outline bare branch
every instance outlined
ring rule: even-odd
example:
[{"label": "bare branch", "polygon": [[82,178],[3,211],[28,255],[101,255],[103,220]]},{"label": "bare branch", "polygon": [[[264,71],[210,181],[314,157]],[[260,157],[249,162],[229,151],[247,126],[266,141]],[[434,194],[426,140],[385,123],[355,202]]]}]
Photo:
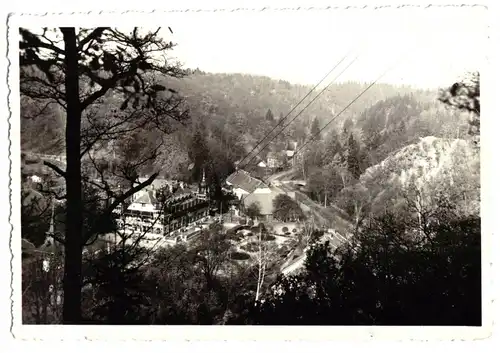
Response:
[{"label": "bare branch", "polygon": [[29,43],[21,42],[20,45],[20,49],[25,49],[33,46],[50,50],[58,54],[63,55],[65,54],[64,50],[56,46],[53,41],[49,40],[46,36],[44,30],[44,34],[40,36],[47,40],[49,42],[44,42],[40,40],[38,36],[34,35],[29,31],[25,29],[21,28],[20,32],[24,40]]},{"label": "bare branch", "polygon": [[52,233],[51,235],[54,239],[55,240],[63,245],[65,245],[65,241],[64,238],[62,238],[59,234],[59,232],[55,233]]},{"label": "bare branch", "polygon": [[61,176],[65,178],[66,178],[66,172],[61,169],[52,163],[47,161],[44,161],[44,165],[48,166]]},{"label": "bare branch", "polygon": [[[111,216],[113,210],[121,204],[128,198],[139,191],[152,184],[153,181],[158,177],[159,173],[154,173],[145,181],[131,188],[120,196],[116,198],[112,204],[108,207],[98,219],[95,225],[99,224],[104,219]],[[88,234],[93,234],[94,232],[93,230]]]},{"label": "bare branch", "polygon": [[84,46],[88,43],[99,38],[103,34],[105,30],[110,29],[107,27],[99,27],[97,28],[96,28],[88,35],[83,39],[80,42],[77,48],[78,51],[82,51]]},{"label": "bare branch", "polygon": [[115,87],[120,80],[130,76],[130,72],[124,72],[116,75],[108,79],[99,79],[98,76],[93,74],[90,70],[86,70],[86,75],[92,75],[91,79],[97,82],[101,85],[101,89],[93,93],[84,99],[81,103],[81,109],[84,110],[92,104],[97,100],[102,97],[111,89]]}]

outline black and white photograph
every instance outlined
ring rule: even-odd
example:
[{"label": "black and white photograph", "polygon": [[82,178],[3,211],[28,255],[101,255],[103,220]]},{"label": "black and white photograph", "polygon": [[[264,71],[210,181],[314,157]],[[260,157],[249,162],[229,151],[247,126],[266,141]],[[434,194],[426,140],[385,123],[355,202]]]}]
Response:
[{"label": "black and white photograph", "polygon": [[319,10],[168,12],[145,15],[123,14],[16,16],[9,18],[10,102],[10,137],[14,322],[33,331],[51,325],[238,326],[357,326],[482,327],[485,323],[484,281],[481,190],[480,85],[488,38],[487,8],[481,7],[336,8]]}]

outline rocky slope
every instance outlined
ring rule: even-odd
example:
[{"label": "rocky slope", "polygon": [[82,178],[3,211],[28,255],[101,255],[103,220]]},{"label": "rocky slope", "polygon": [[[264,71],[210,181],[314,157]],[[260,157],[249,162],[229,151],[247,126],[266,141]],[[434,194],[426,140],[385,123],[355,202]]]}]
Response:
[{"label": "rocky slope", "polygon": [[446,197],[458,204],[459,209],[468,214],[478,214],[480,197],[480,167],[479,150],[472,141],[460,139],[446,139],[429,136],[421,139],[417,143],[406,146],[396,151],[380,163],[367,169],[360,179],[360,184],[373,193],[373,199],[376,203],[386,202],[391,198],[396,204],[395,194],[403,195],[416,192],[429,202],[440,195]]}]

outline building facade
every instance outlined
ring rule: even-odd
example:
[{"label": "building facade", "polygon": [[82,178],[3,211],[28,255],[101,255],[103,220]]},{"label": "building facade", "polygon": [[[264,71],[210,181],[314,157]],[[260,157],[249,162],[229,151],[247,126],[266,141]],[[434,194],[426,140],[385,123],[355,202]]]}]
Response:
[{"label": "building facade", "polygon": [[193,190],[186,187],[179,188],[171,193],[165,189],[145,190],[136,194],[131,202],[123,212],[123,216],[120,222],[120,226],[136,232],[149,233],[165,237],[171,237],[173,232],[180,230],[189,226],[209,215],[209,191],[205,179],[205,174],[197,190]]},{"label": "building facade", "polygon": [[279,194],[287,194],[279,188],[271,187],[262,181],[252,176],[247,172],[242,170],[238,170],[227,178],[226,183],[231,186],[233,193],[237,196],[240,201],[240,210],[245,214],[245,209],[254,203],[258,205],[261,215],[257,217],[259,221],[272,221],[273,219],[274,210],[273,201]]},{"label": "building facade", "polygon": [[281,194],[284,194],[284,192],[278,189],[272,188],[265,189],[260,189],[255,191],[254,193],[250,194],[243,199],[243,209],[248,208],[250,205],[255,204],[259,206],[260,212],[260,216],[258,217],[258,221],[266,221],[268,222],[273,220],[274,208],[273,202],[276,197]]}]

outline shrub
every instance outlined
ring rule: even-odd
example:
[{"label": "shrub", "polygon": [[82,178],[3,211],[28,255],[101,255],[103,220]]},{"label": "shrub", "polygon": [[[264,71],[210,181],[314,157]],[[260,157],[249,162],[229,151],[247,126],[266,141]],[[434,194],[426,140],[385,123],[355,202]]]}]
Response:
[{"label": "shrub", "polygon": [[266,234],[262,236],[262,240],[265,241],[272,241],[276,239],[276,237],[272,235],[268,234]]},{"label": "shrub", "polygon": [[252,227],[254,225],[254,221],[253,220],[249,220],[248,225]]},{"label": "shrub", "polygon": [[257,252],[259,250],[259,246],[258,243],[254,242],[251,242],[249,243],[242,246],[241,245],[241,249],[242,249],[249,252]]},{"label": "shrub", "polygon": [[245,252],[234,252],[230,254],[230,258],[234,260],[248,260],[250,257],[251,256],[247,253]]},{"label": "shrub", "polygon": [[284,233],[288,232],[288,228],[286,226],[282,228],[282,232]]},{"label": "shrub", "polygon": [[231,240],[235,240],[237,241],[242,239],[242,235],[237,233],[233,231],[227,231],[226,234],[227,238]]}]

